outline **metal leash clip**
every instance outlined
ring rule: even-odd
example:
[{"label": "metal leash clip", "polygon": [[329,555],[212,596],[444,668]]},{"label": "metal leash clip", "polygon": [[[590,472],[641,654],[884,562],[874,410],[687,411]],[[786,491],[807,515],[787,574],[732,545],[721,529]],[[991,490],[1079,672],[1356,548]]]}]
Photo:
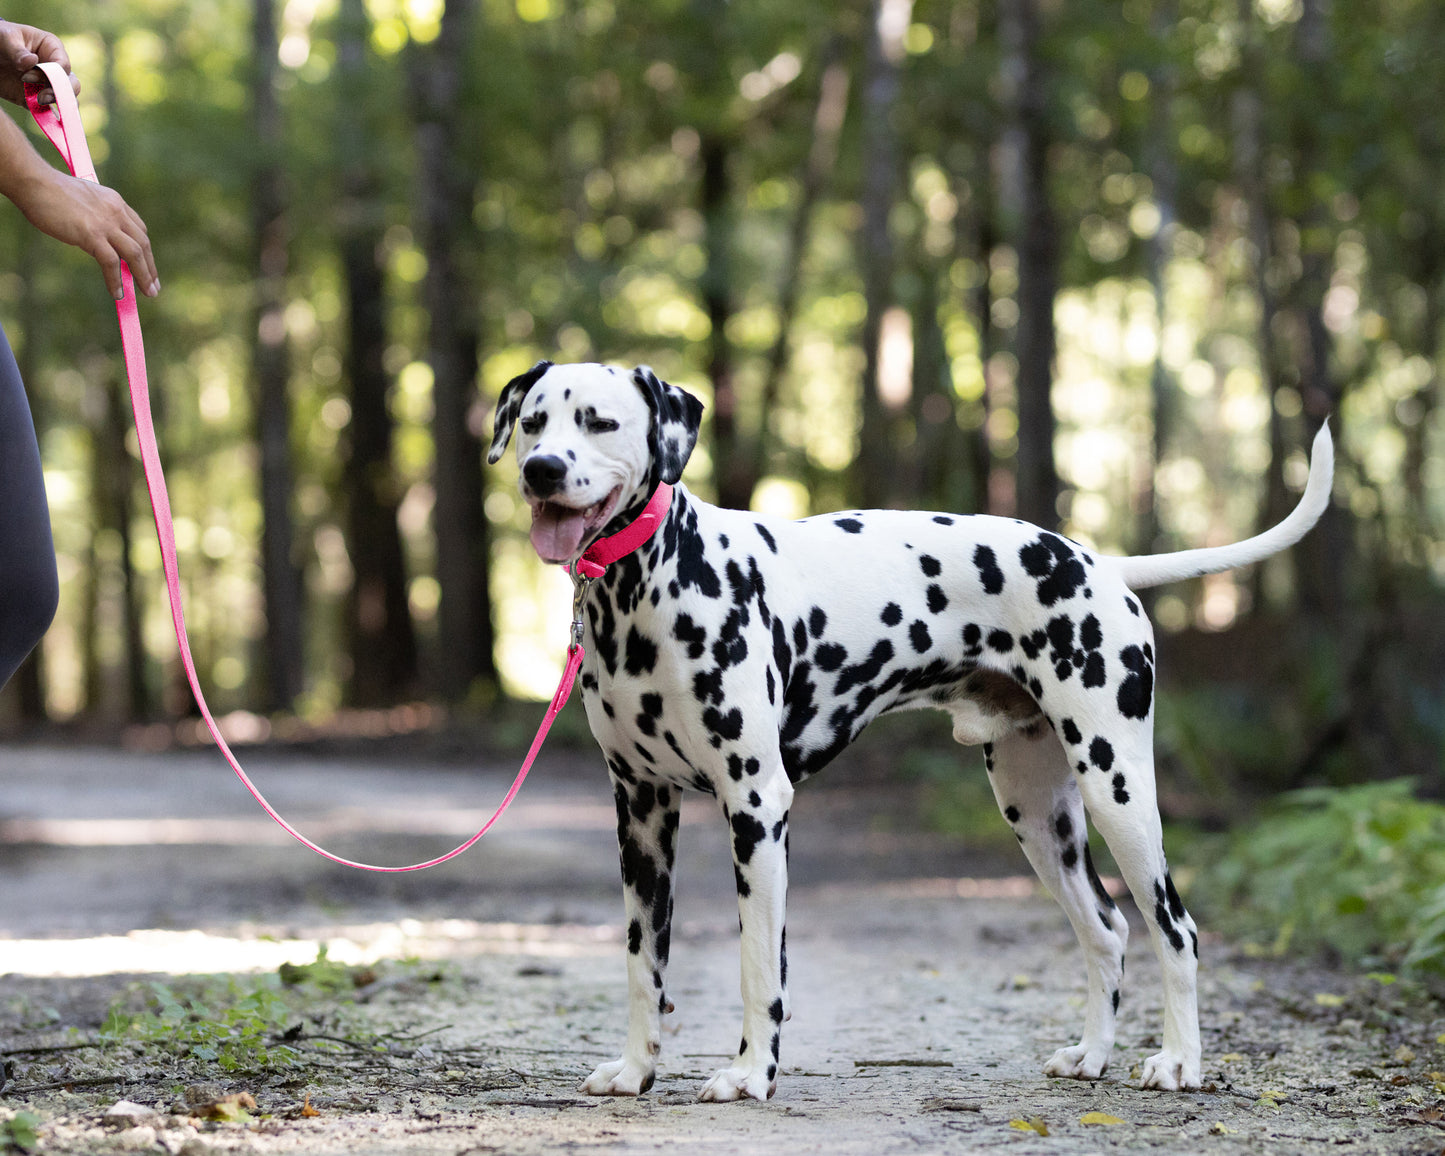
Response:
[{"label": "metal leash clip", "polygon": [[585,628],[583,610],[587,593],[595,578],[578,574],[574,571],[569,571],[574,586],[573,609],[570,650],[574,651],[582,646]]}]

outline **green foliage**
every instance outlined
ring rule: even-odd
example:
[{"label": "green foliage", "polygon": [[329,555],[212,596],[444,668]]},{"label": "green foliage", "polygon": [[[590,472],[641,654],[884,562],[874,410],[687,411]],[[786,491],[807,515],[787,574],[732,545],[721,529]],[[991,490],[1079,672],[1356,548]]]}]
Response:
[{"label": "green foliage", "polygon": [[0,1122],[0,1150],[9,1151],[32,1152],[39,1146],[38,1128],[41,1122],[39,1117],[27,1111],[21,1111]]},{"label": "green foliage", "polygon": [[151,981],[144,1011],[132,1012],[113,1004],[101,1029],[101,1038],[109,1042],[130,1041],[158,1047],[178,1057],[197,1059],[231,1073],[289,1066],[298,1060],[297,1050],[276,1039],[295,1016],[290,1004],[277,992],[273,977],[248,980],[226,977],[205,982],[197,991],[188,994],[160,981]]},{"label": "green foliage", "polygon": [[1385,964],[1403,969],[1445,973],[1445,805],[1416,799],[1409,779],[1344,788],[1317,788],[1289,793],[1269,813],[1230,834],[1223,852],[1202,868],[1189,894],[1211,923],[1229,933],[1262,936],[1269,951],[1321,950],[1353,965]]},{"label": "green foliage", "polygon": [[319,944],[316,961],[306,964],[282,963],[277,972],[282,984],[288,987],[298,987],[309,986],[319,991],[334,994],[346,993],[375,978],[375,971],[368,967],[359,967],[342,964],[330,959],[326,943]]}]

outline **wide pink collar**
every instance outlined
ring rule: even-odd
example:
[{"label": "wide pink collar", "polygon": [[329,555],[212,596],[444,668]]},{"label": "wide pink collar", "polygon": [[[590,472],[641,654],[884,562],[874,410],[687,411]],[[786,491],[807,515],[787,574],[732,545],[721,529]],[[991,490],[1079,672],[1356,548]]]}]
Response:
[{"label": "wide pink collar", "polygon": [[633,552],[650,540],[670,508],[673,494],[673,486],[661,482],[637,518],[615,534],[594,541],[571,568],[574,577],[590,579],[601,577],[607,566]]}]

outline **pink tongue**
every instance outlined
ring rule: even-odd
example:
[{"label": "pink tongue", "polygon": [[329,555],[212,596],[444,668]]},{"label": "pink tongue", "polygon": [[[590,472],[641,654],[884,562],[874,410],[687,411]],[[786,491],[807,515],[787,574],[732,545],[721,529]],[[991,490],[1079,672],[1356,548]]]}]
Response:
[{"label": "pink tongue", "polygon": [[542,505],[535,513],[530,535],[530,539],[537,553],[545,562],[568,562],[577,554],[585,528],[585,519],[582,511],[572,510],[549,502]]}]

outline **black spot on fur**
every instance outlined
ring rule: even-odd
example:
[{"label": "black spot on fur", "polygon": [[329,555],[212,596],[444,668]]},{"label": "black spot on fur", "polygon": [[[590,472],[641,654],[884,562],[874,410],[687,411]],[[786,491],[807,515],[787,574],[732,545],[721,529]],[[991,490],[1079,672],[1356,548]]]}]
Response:
[{"label": "black spot on fur", "polygon": [[926,624],[922,620],[917,620],[911,626],[909,632],[911,645],[919,653],[925,653],[932,645],[932,639]]},{"label": "black spot on fur", "polygon": [[1167,896],[1161,881],[1155,880],[1155,888],[1156,906],[1154,910],[1155,921],[1161,932],[1175,951],[1181,953],[1184,949],[1184,940],[1167,907]]},{"label": "black spot on fur", "polygon": [[1021,548],[1019,558],[1026,572],[1038,580],[1037,594],[1041,606],[1050,607],[1059,601],[1071,598],[1086,581],[1085,568],[1068,543],[1057,535],[1043,531],[1037,540]]},{"label": "black spot on fur", "polygon": [[1112,779],[1113,795],[1114,800],[1117,804],[1123,805],[1128,803],[1130,797],[1126,789],[1126,781],[1123,773],[1116,773]]},{"label": "black spot on fur", "polygon": [[759,535],[774,555],[778,554],[778,548],[775,539],[768,529],[761,523],[756,523],[755,527]]},{"label": "black spot on fur", "polygon": [[897,603],[890,602],[884,609],[880,616],[882,622],[886,625],[891,627],[896,626],[902,621],[903,613],[900,607]]},{"label": "black spot on fur", "polygon": [[1064,718],[1060,725],[1060,730],[1065,741],[1071,745],[1078,745],[1082,740],[1082,735],[1072,718]]},{"label": "black spot on fur", "polygon": [[820,638],[826,628],[827,622],[827,615],[821,607],[815,605],[809,614],[808,627],[811,636],[815,639]]},{"label": "black spot on fur", "polygon": [[863,528],[863,523],[856,519],[844,518],[834,520],[834,525],[848,533],[853,534],[860,534]]},{"label": "black spot on fur", "polygon": [[1004,814],[1007,820],[1011,823],[1017,823],[1020,817],[1020,813],[1017,807],[1010,805],[1005,809]]},{"label": "black spot on fur", "polygon": [[655,667],[659,652],[656,643],[642,635],[633,625],[629,630],[626,641],[624,666],[628,674],[635,676],[651,673]]},{"label": "black spot on fur", "polygon": [[815,662],[819,669],[828,672],[834,672],[840,668],[847,657],[847,650],[842,646],[835,643],[825,643],[818,647],[815,654]]},{"label": "black spot on fur", "polygon": [[942,566],[938,559],[930,555],[922,555],[919,560],[921,569],[926,576],[931,578],[936,577],[941,573]]},{"label": "black spot on fur", "polygon": [[1147,719],[1151,708],[1154,677],[1147,646],[1142,650],[1138,645],[1130,645],[1120,652],[1120,660],[1129,672],[1121,683],[1117,695],[1117,704],[1121,714],[1128,718]]},{"label": "black spot on fur", "polygon": [[937,615],[947,608],[949,601],[942,588],[937,584],[931,584],[927,590],[927,605],[930,612]]},{"label": "black spot on fur", "polygon": [[755,817],[744,812],[739,812],[732,815],[731,826],[733,832],[734,856],[737,863],[744,864],[748,863],[758,843],[764,839],[767,833],[766,827]]},{"label": "black spot on fur", "polygon": [[1055,821],[1055,830],[1056,834],[1061,841],[1065,841],[1069,840],[1072,834],[1072,823],[1070,815],[1066,812],[1060,812]]},{"label": "black spot on fur", "polygon": [[1013,648],[1014,642],[1012,635],[1006,630],[996,629],[990,632],[987,639],[988,647],[1000,653],[1006,653]]},{"label": "black spot on fur", "polygon": [[1114,751],[1111,744],[1101,736],[1096,736],[1092,741],[1089,748],[1089,757],[1093,765],[1106,772],[1111,769],[1114,762]]},{"label": "black spot on fur", "polygon": [[705,652],[707,629],[696,623],[688,614],[679,614],[674,625],[673,636],[676,640],[686,645],[688,657],[695,660],[701,657]]},{"label": "black spot on fur", "polygon": [[979,573],[980,581],[986,594],[999,594],[1004,586],[1004,574],[998,565],[996,555],[990,547],[980,544],[975,550],[973,561]]},{"label": "black spot on fur", "polygon": [[1078,860],[1078,852],[1076,847],[1070,842],[1065,848],[1061,856],[1061,860],[1063,867],[1067,870],[1071,870],[1076,867]]},{"label": "black spot on fur", "polygon": [[641,950],[642,928],[639,920],[633,919],[630,923],[628,933],[628,949],[631,954],[639,954]]}]

